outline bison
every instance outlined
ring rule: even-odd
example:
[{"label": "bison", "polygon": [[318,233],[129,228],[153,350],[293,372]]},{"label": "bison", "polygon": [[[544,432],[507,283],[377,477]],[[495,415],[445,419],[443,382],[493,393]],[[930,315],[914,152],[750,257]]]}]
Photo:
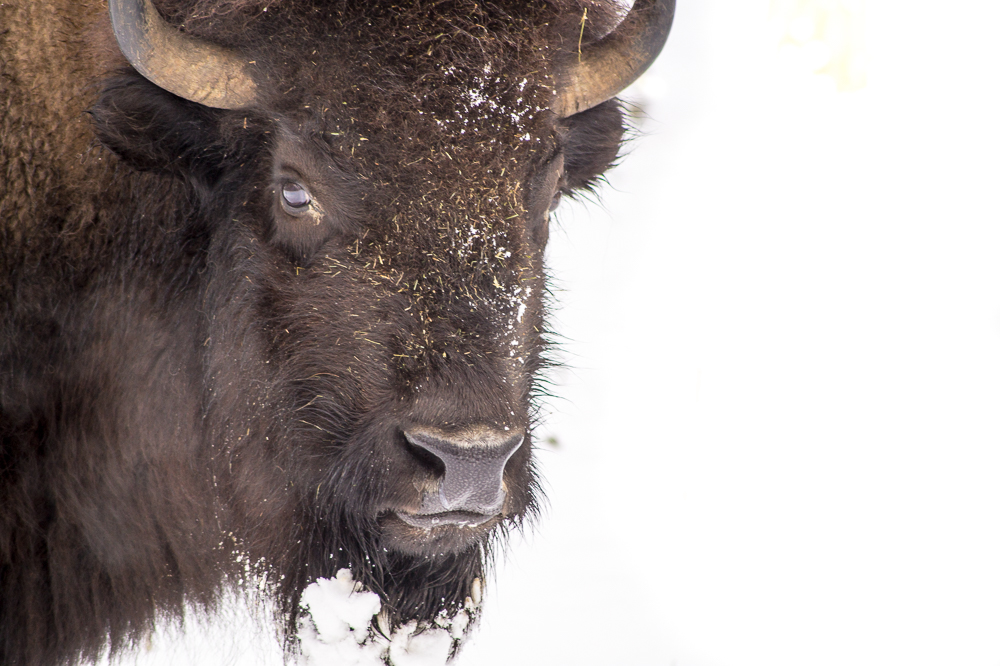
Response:
[{"label": "bison", "polygon": [[673,16],[673,0],[640,0],[628,11],[602,0],[113,0],[16,0],[0,6],[0,663],[27,666],[75,663],[119,651],[189,605],[208,609],[250,569],[283,620],[292,651],[300,598],[307,584],[345,568],[382,600],[384,628],[454,613],[466,603],[502,538],[538,511],[531,433],[546,355],[544,251],[550,214],[562,196],[589,190],[619,155],[625,121],[616,95],[653,61],[666,39]]}]

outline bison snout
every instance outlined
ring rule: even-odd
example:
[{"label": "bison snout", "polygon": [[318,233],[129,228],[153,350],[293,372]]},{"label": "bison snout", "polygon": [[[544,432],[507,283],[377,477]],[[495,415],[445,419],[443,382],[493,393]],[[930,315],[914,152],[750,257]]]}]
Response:
[{"label": "bison snout", "polygon": [[438,497],[441,511],[463,511],[477,514],[494,515],[500,512],[504,502],[503,473],[507,462],[524,441],[524,433],[487,427],[474,427],[455,432],[446,432],[431,428],[411,427],[403,433],[410,444],[431,454],[444,464],[444,476],[440,483]]}]

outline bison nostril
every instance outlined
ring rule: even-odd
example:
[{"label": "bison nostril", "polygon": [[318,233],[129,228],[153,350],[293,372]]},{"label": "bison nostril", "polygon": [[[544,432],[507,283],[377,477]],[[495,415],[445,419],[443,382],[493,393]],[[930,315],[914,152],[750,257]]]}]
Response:
[{"label": "bison nostril", "polygon": [[410,437],[406,434],[407,445],[406,447],[410,454],[426,469],[430,471],[436,476],[440,477],[445,474],[446,468],[444,461],[439,457],[429,450],[413,442]]},{"label": "bison nostril", "polygon": [[503,474],[506,463],[522,444],[524,437],[523,431],[514,433],[487,427],[470,428],[455,432],[446,432],[429,428],[415,427],[404,431],[405,437],[415,450],[436,459],[444,467],[439,496],[441,507],[444,511],[461,510],[484,514],[493,514],[500,511],[505,495],[502,486]]}]

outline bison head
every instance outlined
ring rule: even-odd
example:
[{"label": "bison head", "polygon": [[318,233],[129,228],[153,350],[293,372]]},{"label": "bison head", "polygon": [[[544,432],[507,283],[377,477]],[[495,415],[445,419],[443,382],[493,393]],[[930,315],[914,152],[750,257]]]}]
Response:
[{"label": "bison head", "polygon": [[550,213],[562,195],[589,188],[618,155],[623,129],[621,109],[611,97],[644,70],[664,43],[672,14],[672,2],[640,0],[620,28],[613,8],[579,5],[563,2],[391,2],[160,3],[163,16],[148,1],[111,1],[115,35],[131,66],[107,80],[93,113],[100,140],[134,169],[177,182],[166,201],[146,202],[182,228],[193,258],[189,271],[197,391],[204,481],[209,487],[221,550],[253,563],[293,619],[303,586],[344,566],[382,598],[392,622],[425,619],[462,606],[497,538],[532,514],[538,505],[531,430],[538,372],[545,366],[545,280],[543,262]]}]

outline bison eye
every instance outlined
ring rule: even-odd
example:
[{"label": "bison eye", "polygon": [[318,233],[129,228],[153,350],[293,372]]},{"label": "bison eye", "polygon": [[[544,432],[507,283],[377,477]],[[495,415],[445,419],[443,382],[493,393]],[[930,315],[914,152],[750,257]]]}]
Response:
[{"label": "bison eye", "polygon": [[281,186],[282,204],[286,211],[292,214],[300,213],[306,207],[311,203],[311,196],[308,191],[300,184],[293,182],[286,182]]}]

